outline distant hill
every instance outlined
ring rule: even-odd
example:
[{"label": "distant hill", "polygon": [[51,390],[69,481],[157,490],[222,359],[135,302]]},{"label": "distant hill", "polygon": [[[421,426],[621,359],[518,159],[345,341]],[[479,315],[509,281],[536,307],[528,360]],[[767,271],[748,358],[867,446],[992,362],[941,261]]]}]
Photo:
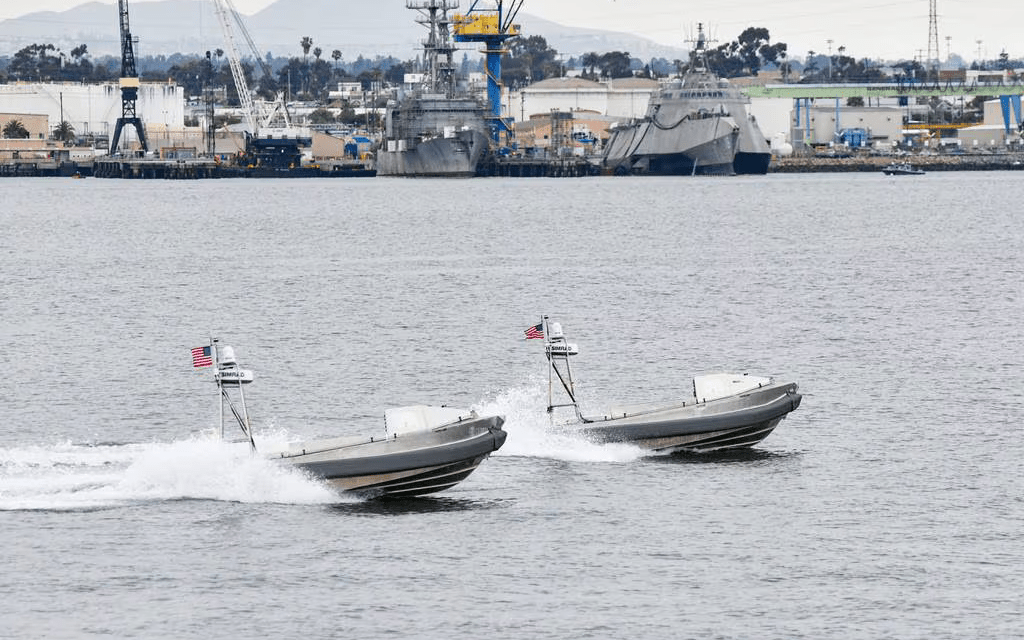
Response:
[{"label": "distant hill", "polygon": [[[420,54],[419,43],[425,35],[425,29],[415,22],[418,13],[406,8],[404,0],[340,3],[336,0],[278,0],[262,10],[243,19],[254,41],[263,53],[270,52],[275,56],[302,55],[299,43],[303,36],[311,36],[328,61],[333,50],[340,49],[347,62],[361,56],[391,55],[405,60]],[[117,5],[88,2],[63,12],[38,12],[0,22],[0,55],[9,55],[29,44],[52,43],[65,51],[84,43],[92,55],[120,55]],[[198,53],[223,46],[223,39],[209,0],[163,0],[156,2],[137,2],[130,5],[130,23],[132,34],[140,39],[136,55],[153,55],[179,53]],[[525,35],[541,35],[561,53],[574,56],[589,52],[625,51],[644,60],[660,56],[670,60],[686,57],[684,49],[664,46],[633,34],[583,29],[555,23],[521,13],[517,20]]]}]

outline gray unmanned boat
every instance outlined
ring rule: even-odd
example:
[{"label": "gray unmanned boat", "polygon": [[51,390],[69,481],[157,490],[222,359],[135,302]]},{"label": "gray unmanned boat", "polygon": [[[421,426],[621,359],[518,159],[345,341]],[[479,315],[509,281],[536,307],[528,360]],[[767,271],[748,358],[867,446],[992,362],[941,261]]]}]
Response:
[{"label": "gray unmanned boat", "polygon": [[[603,414],[587,416],[581,414],[568,358],[579,354],[577,345],[566,341],[560,323],[552,322],[545,316],[541,324],[534,328],[534,337],[543,337],[549,366],[549,413],[560,407],[572,407],[580,433],[596,441],[629,443],[654,452],[673,452],[680,451],[703,452],[751,447],[767,437],[788,414],[798,408],[802,398],[793,382],[777,382],[772,378],[739,374],[719,373],[693,377],[690,389],[680,397],[668,402],[611,407]],[[568,398],[568,402],[554,403],[556,381]]]},{"label": "gray unmanned boat", "polygon": [[[341,491],[370,496],[415,496],[446,490],[468,477],[488,456],[504,444],[507,434],[502,428],[505,419],[500,416],[479,416],[475,411],[433,406],[416,405],[386,410],[383,433],[378,436],[354,436],[299,442],[283,450],[258,452],[263,456],[302,470]],[[233,349],[213,339],[208,349],[221,399],[221,435],[224,436],[224,418],[226,410],[234,417],[254,453],[256,448],[245,403],[243,387],[254,380],[253,372],[238,367]]]}]

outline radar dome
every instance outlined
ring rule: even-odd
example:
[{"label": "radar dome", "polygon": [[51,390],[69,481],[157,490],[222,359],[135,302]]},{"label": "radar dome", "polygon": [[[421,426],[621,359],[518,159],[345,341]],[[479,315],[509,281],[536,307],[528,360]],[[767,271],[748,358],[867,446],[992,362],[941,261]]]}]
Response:
[{"label": "radar dome", "polygon": [[225,345],[220,347],[219,356],[219,364],[223,365],[230,364],[237,364],[237,362],[233,348]]},{"label": "radar dome", "polygon": [[549,331],[548,335],[549,339],[553,340],[558,339],[563,339],[564,335],[561,324],[557,322],[549,323]]}]

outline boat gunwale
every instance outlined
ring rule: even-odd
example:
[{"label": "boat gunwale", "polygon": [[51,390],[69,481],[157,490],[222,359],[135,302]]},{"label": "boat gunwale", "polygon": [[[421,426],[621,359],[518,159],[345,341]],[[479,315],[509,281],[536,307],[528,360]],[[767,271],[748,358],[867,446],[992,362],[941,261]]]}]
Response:
[{"label": "boat gunwale", "polygon": [[[702,416],[689,416],[646,421],[632,421],[639,416],[630,416],[594,422],[584,423],[583,431],[605,441],[615,442],[635,440],[641,438],[663,437],[674,434],[696,433],[742,427],[786,416],[798,407],[802,399],[801,393],[787,391],[784,395],[778,396],[769,402],[750,407]],[[704,407],[705,403],[701,403],[689,407]]]},{"label": "boat gunwale", "polygon": [[[467,431],[466,436],[446,442],[445,445],[461,442],[490,434],[495,430],[502,430],[504,420],[499,416],[490,415],[454,421],[428,429],[389,434],[382,438],[359,435],[308,441],[294,444],[287,450],[270,453],[271,459],[288,459],[337,451],[370,445],[401,441],[406,442],[417,438],[422,439],[429,434],[445,432],[459,427]],[[429,444],[425,446],[408,450],[410,451],[426,449],[443,445]],[[314,449],[304,445],[314,445],[318,443],[333,443],[329,445]]]},{"label": "boat gunwale", "polygon": [[752,407],[746,407],[724,412],[718,415],[723,415],[737,411],[745,411],[751,408],[766,405],[793,394],[799,395],[798,384],[791,382],[774,383],[747,390],[743,392],[709,400],[701,401],[692,395],[690,400],[668,405],[659,404],[651,409],[628,412],[618,416],[618,412],[610,412],[606,415],[598,416],[581,416],[582,421],[587,424],[593,424],[644,416],[697,407],[707,407],[764,392],[768,392],[777,389],[784,391],[782,395]]}]

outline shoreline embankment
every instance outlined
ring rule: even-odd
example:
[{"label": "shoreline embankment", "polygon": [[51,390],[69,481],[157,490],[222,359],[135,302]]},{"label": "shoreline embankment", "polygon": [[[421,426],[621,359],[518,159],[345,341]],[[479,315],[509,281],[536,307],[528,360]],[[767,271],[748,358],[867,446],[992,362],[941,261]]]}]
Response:
[{"label": "shoreline embankment", "polygon": [[858,172],[881,172],[884,167],[894,162],[906,162],[926,171],[983,171],[1024,170],[1024,153],[994,153],[990,154],[966,154],[956,155],[950,154],[886,156],[853,155],[849,156],[793,156],[773,159],[769,168],[769,173]]}]

